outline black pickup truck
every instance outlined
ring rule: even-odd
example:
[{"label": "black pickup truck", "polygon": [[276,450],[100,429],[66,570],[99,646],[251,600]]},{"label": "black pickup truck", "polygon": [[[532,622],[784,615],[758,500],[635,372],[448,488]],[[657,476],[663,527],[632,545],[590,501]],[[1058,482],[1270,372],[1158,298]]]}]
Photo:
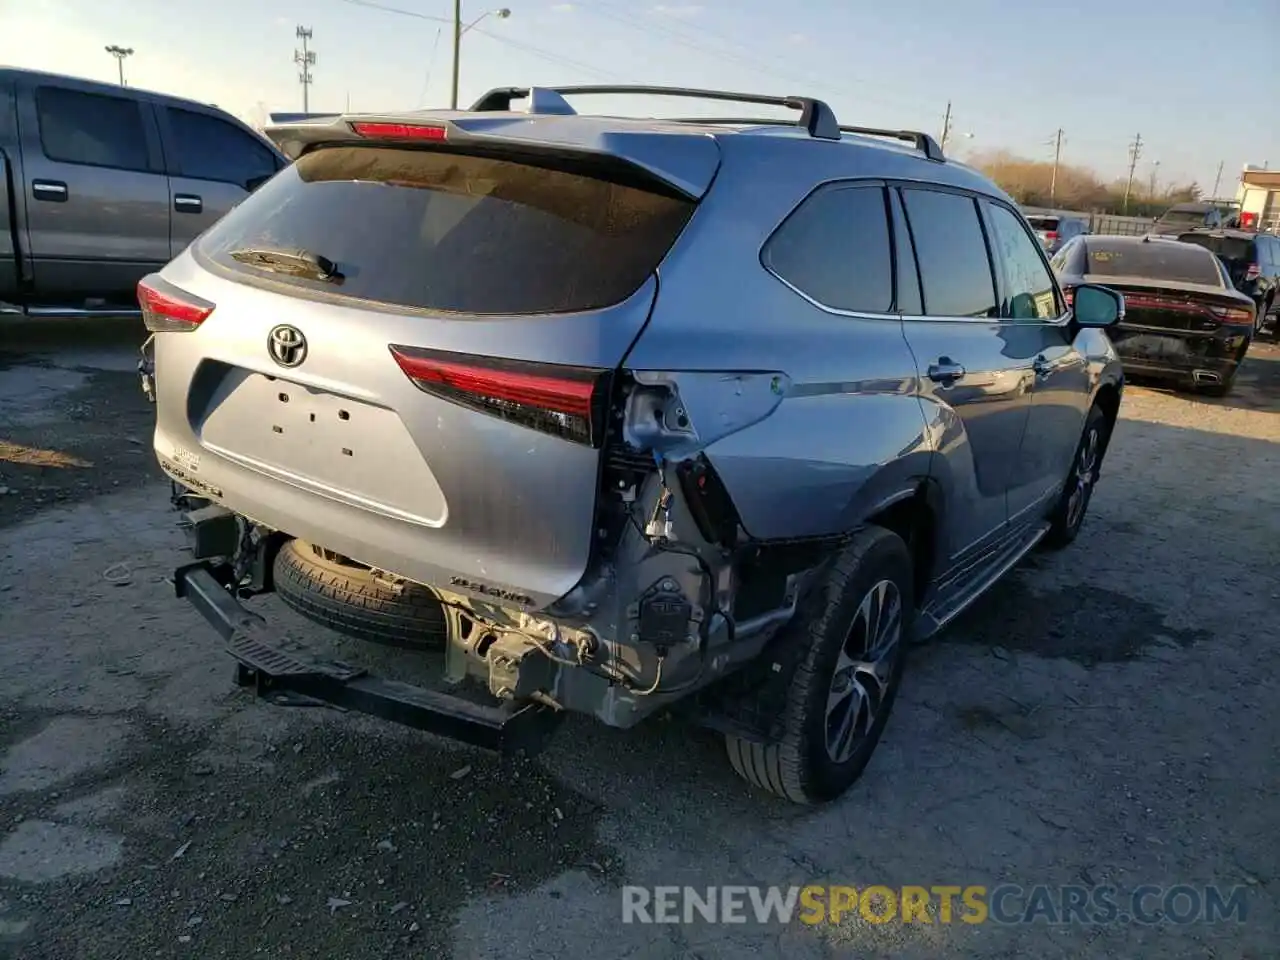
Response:
[{"label": "black pickup truck", "polygon": [[58,75],[8,68],[0,70],[0,313],[34,317],[136,315],[136,281],[168,262],[233,206],[289,163],[273,144],[217,107],[155,93]]}]

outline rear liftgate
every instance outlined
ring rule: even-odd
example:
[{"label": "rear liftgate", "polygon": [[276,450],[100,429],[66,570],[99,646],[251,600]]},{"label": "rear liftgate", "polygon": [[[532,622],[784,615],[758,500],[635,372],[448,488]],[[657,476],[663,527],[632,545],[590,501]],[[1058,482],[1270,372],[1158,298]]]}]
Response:
[{"label": "rear liftgate", "polygon": [[[492,705],[478,704],[459,696],[373,676],[360,668],[284,650],[272,642],[264,619],[244,606],[236,594],[269,592],[270,555],[265,542],[256,545],[251,586],[233,589],[230,585],[241,582],[242,572],[228,563],[204,558],[177,568],[173,578],[177,597],[187,600],[221,636],[227,653],[236,661],[235,683],[280,706],[328,706],[366,714],[505,754],[535,754],[544,747],[560,717],[560,712],[537,703],[505,701]],[[189,514],[195,556],[229,555],[240,541],[240,526],[234,514],[213,505]]]}]

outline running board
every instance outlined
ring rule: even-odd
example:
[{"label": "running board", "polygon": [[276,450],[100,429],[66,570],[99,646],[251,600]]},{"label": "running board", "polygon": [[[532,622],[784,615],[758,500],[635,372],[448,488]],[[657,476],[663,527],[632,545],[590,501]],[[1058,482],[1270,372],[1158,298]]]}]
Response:
[{"label": "running board", "polygon": [[1035,547],[1051,528],[1047,521],[1017,531],[994,547],[988,557],[976,564],[946,586],[932,602],[918,614],[915,636],[916,640],[927,640],[941,631]]},{"label": "running board", "polygon": [[251,688],[263,698],[299,702],[337,707],[369,715],[504,754],[535,754],[545,745],[560,716],[558,712],[539,704],[501,701],[493,705],[478,704],[461,697],[371,675],[361,668],[338,662],[324,662],[283,650],[267,641],[264,619],[244,607],[216,574],[217,567],[207,561],[180,566],[173,576],[176,596],[189,602],[224,640],[226,651],[237,663],[237,684]]}]

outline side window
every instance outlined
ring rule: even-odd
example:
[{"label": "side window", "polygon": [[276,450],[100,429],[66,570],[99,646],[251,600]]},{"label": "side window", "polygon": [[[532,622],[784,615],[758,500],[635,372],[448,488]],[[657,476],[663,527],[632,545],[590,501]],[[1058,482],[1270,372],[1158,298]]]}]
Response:
[{"label": "side window", "polygon": [[133,99],[86,93],[59,87],[37,88],[35,97],[41,145],[45,154],[50,160],[136,171],[149,171],[148,152],[140,104]]},{"label": "side window", "polygon": [[909,232],[898,193],[894,190],[890,192],[895,243],[895,253],[897,264],[897,300],[896,307],[899,313],[908,316],[918,316],[924,313],[920,284],[920,280]]},{"label": "side window", "polygon": [[277,168],[274,156],[263,144],[231,124],[208,115],[172,107],[167,110],[180,176],[232,183],[249,190],[255,180],[273,175]]},{"label": "side window", "polygon": [[902,192],[921,277],[925,313],[931,316],[988,318],[997,316],[995,291],[984,234],[973,198],[958,194],[933,190],[909,188]]},{"label": "side window", "polygon": [[762,252],[763,263],[770,271],[815,301],[829,308],[858,312],[887,313],[893,308],[893,274],[884,188],[877,186],[839,186],[821,189],[799,204],[767,242]]},{"label": "side window", "polygon": [[1047,320],[1057,317],[1060,312],[1052,276],[1044,264],[1036,244],[1017,216],[1009,208],[989,203],[987,207],[994,230],[992,247],[997,263],[1001,265],[1006,283],[1005,295],[1001,308],[1001,316],[1006,319],[1025,320]]}]

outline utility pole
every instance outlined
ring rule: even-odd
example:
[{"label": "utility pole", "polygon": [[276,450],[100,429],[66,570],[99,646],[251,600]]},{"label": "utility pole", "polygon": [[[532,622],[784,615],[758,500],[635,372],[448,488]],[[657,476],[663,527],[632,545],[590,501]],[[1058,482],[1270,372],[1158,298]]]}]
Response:
[{"label": "utility pole", "polygon": [[1209,199],[1217,199],[1217,198],[1225,161],[1220,161],[1215,178],[1213,189]]},{"label": "utility pole", "polygon": [[1122,208],[1122,214],[1127,214],[1127,210],[1137,163],[1141,153],[1141,136],[1139,132],[1129,147],[1130,164]]},{"label": "utility pole", "polygon": [[1050,196],[1051,204],[1056,203],[1056,183],[1060,161],[1062,141],[1063,137],[1063,131],[1060,127],[1056,132],[1054,159],[1051,179]]},{"label": "utility pole", "polygon": [[952,103],[948,101],[946,107],[942,132],[940,143],[940,147],[944,152],[950,135],[951,127]]},{"label": "utility pole", "polygon": [[117,45],[110,45],[105,47],[105,51],[117,59],[118,65],[118,69],[119,85],[123,87],[125,83],[123,68],[124,59],[134,53],[133,48],[124,48]]},{"label": "utility pole", "polygon": [[461,39],[463,30],[461,0],[454,0],[453,42],[452,59],[451,108],[456,110],[458,106],[459,79],[460,73],[460,55]]},{"label": "utility pole", "polygon": [[299,80],[302,85],[304,113],[309,113],[309,87],[313,80],[310,68],[316,61],[315,52],[308,50],[308,43],[313,35],[312,29],[299,25],[296,29],[296,37],[301,40],[301,51],[295,49],[294,61],[300,67]]}]

